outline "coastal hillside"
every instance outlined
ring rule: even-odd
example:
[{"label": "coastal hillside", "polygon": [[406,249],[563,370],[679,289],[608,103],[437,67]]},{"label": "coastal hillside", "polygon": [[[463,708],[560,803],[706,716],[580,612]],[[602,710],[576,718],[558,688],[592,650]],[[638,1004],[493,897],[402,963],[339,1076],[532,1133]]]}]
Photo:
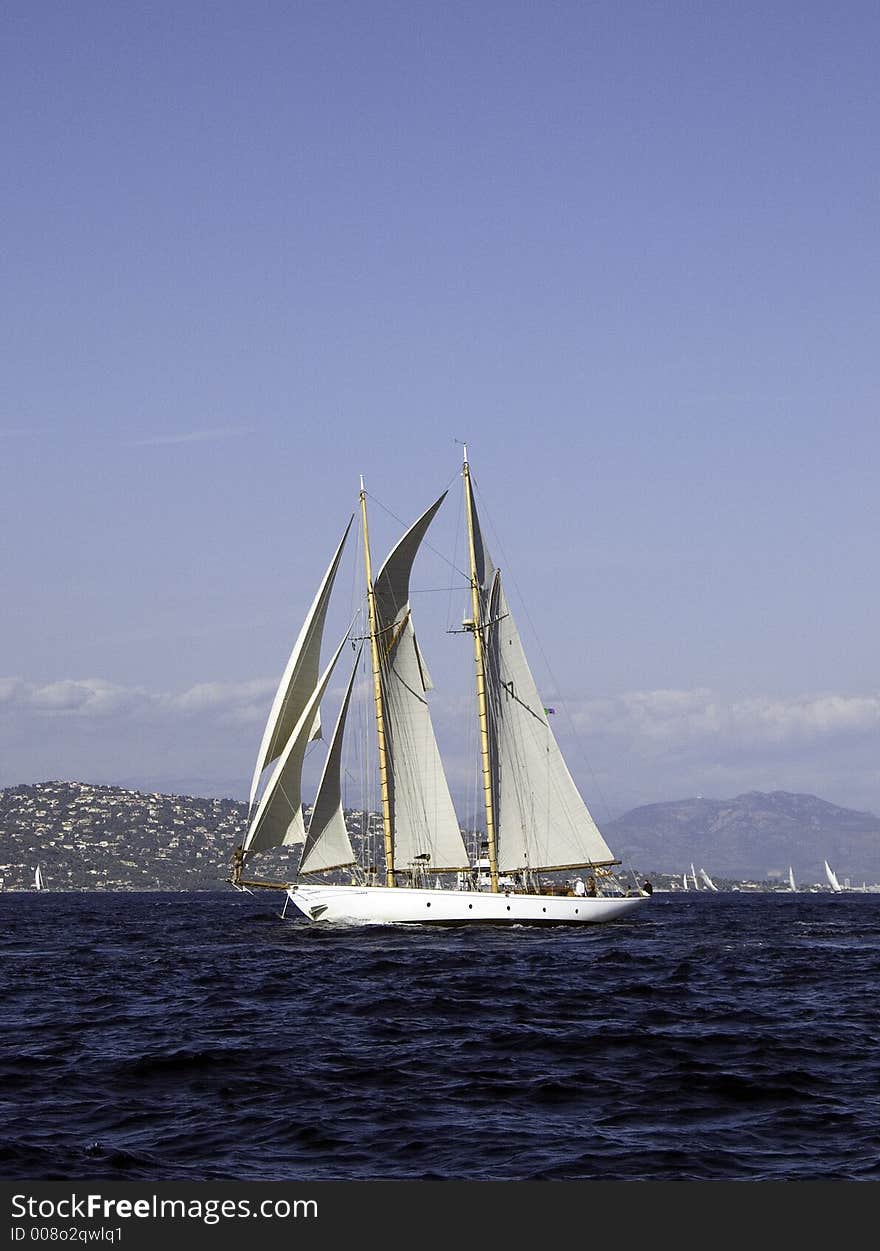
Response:
[{"label": "coastal hillside", "polygon": [[637,807],[603,827],[615,852],[645,871],[681,873],[693,863],[706,868],[713,878],[771,880],[787,877],[790,865],[800,884],[825,882],[824,861],[828,861],[842,883],[848,878],[853,886],[880,881],[880,816],[840,807],[811,795],[777,791],[770,793],[752,791],[727,800],[695,798]]},{"label": "coastal hillside", "polygon": [[6,891],[32,888],[35,868],[39,863],[47,890],[221,890],[235,842],[243,837],[247,805],[233,801],[140,792],[114,786],[54,781],[13,787],[0,791],[0,878]]},{"label": "coastal hillside", "polygon": [[[0,790],[0,882],[5,890],[32,889],[37,863],[49,890],[223,890],[232,852],[246,830],[246,805],[237,801],[141,792],[113,786],[55,781]],[[787,876],[790,864],[800,885],[824,881],[823,860],[828,859],[841,881],[880,883],[880,817],[846,809],[809,795],[751,792],[729,800],[690,799],[638,807],[602,828],[615,852],[640,874],[680,874],[692,864],[707,870],[714,880],[771,882]],[[284,850],[259,856],[259,876],[284,877],[295,866],[295,852]],[[353,838],[358,843],[360,814],[350,814]]]}]

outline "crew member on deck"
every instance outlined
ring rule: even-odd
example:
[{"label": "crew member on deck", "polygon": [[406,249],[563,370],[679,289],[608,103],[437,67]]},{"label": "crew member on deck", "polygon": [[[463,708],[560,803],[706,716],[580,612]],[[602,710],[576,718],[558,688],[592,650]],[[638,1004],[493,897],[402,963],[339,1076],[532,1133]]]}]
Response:
[{"label": "crew member on deck", "polygon": [[233,853],[232,860],[232,880],[234,884],[240,883],[244,859],[244,853],[242,845],[237,845]]},{"label": "crew member on deck", "polygon": [[588,878],[586,892],[588,896],[595,897],[597,892],[596,889],[596,882],[595,877],[591,874]]}]

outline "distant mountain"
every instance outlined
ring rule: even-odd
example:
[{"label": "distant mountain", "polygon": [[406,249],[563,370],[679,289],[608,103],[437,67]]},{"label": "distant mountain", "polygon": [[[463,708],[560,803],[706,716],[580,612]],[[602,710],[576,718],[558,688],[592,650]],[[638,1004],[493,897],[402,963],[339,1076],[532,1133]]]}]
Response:
[{"label": "distant mountain", "polygon": [[705,867],[710,875],[737,880],[766,880],[787,875],[790,864],[799,883],[825,882],[823,862],[827,859],[842,883],[848,877],[853,885],[880,881],[880,816],[839,807],[814,796],[778,791],[767,793],[752,791],[727,800],[696,798],[641,806],[602,827],[616,853],[643,871],[680,873],[691,866]]}]

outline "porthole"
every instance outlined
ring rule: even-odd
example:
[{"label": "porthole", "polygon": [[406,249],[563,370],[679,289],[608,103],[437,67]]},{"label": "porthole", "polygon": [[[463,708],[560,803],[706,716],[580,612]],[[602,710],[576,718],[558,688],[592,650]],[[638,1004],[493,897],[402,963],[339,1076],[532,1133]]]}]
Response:
[{"label": "porthole", "polygon": [[542,911],[543,911],[545,914],[547,910],[546,907],[543,907]]},{"label": "porthole", "polygon": [[431,905],[430,901],[429,900],[426,905],[429,909]]},{"label": "porthole", "polygon": [[507,911],[509,911],[511,910],[510,905],[507,905]]},{"label": "porthole", "polygon": [[468,905],[469,909],[472,909],[473,907],[472,903]]}]

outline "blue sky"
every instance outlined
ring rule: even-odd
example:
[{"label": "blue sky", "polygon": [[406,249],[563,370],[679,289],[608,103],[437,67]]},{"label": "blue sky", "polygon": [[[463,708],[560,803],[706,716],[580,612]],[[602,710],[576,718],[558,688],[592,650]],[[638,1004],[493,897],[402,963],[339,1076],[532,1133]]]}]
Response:
[{"label": "blue sky", "polygon": [[[451,496],[430,534],[438,549],[456,534],[461,443],[467,440],[482,504],[534,628],[573,772],[600,821],[640,802],[759,789],[795,789],[880,813],[880,679],[877,656],[880,271],[876,4],[510,3],[13,3],[5,5],[0,84],[4,137],[0,274],[3,648],[0,669],[0,786],[62,777],[192,793],[244,795],[274,687],[315,584],[355,503],[358,482],[406,524],[448,485]],[[421,636],[436,679],[435,720],[461,787],[459,715],[468,698],[444,649]],[[373,553],[377,563],[398,534],[377,504]],[[451,577],[441,561],[415,579],[425,599]]]}]

